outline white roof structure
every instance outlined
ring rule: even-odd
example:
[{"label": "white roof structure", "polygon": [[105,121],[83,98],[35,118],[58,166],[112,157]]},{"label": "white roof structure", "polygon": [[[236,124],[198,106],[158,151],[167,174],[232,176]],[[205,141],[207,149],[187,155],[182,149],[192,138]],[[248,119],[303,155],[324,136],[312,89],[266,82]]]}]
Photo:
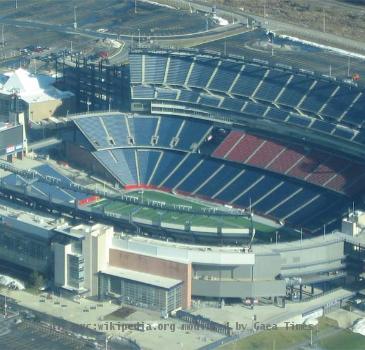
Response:
[{"label": "white roof structure", "polygon": [[58,100],[73,96],[71,92],[59,90],[52,85],[54,83],[55,79],[49,76],[40,74],[36,75],[22,68],[16,70],[11,72],[5,73],[0,81],[0,94],[10,95],[16,92],[21,99],[28,103],[45,102],[45,101]]},{"label": "white roof structure", "polygon": [[154,275],[148,273],[140,272],[123,268],[117,267],[108,266],[107,268],[101,271],[101,273],[134,281],[141,283],[148,284],[165,289],[169,289],[183,282],[180,280]]}]

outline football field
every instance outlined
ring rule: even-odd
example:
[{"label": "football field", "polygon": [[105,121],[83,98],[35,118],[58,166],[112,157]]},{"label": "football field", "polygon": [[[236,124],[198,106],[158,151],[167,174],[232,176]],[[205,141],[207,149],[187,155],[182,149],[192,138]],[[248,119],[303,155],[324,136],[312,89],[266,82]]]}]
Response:
[{"label": "football field", "polygon": [[[204,211],[213,211],[214,209],[229,212],[224,206],[198,199],[159,191],[143,190],[145,191],[133,191],[125,193],[129,196],[136,198],[136,201],[145,205],[124,202],[115,200],[103,199],[88,206],[95,210],[104,210],[104,212],[118,214],[127,218],[138,218],[152,221],[154,223],[158,223],[162,222],[183,225],[187,224],[195,226],[215,227],[219,226],[229,228],[249,228],[251,224],[250,219],[242,215],[210,215],[204,213]],[[254,216],[253,225],[257,231],[266,232],[273,232],[278,228],[275,225],[271,226],[260,222],[259,217]],[[199,214],[188,212],[188,209],[200,212]],[[153,204],[154,208],[149,207]]]}]

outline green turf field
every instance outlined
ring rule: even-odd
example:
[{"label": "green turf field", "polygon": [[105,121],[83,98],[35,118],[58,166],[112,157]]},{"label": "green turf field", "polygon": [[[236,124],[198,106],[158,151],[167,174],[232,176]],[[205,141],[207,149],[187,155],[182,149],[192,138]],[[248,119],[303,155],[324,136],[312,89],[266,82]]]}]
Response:
[{"label": "green turf field", "polygon": [[269,350],[274,349],[279,350],[313,349],[328,350],[361,350],[365,348],[365,337],[359,334],[353,333],[349,330],[340,329],[334,321],[325,317],[320,320],[318,328],[315,326],[312,334],[313,347],[309,346],[311,337],[310,330],[294,330],[282,328],[275,330],[267,330],[221,347],[218,349],[225,350]]},{"label": "green turf field", "polygon": [[[187,223],[194,226],[198,226],[215,227],[220,226],[228,228],[246,228],[250,227],[250,222],[248,218],[241,216],[210,216],[202,214],[196,215],[186,212],[180,211],[170,211],[157,208],[153,208],[145,207],[120,201],[105,199],[88,206],[96,210],[101,210],[104,206],[104,211],[114,213],[128,217],[132,215],[133,218],[137,218],[151,220],[157,222],[161,222],[183,225]],[[176,195],[158,191],[145,190],[143,191],[132,191],[125,194],[142,199],[144,203],[162,202],[171,208],[172,207],[178,210],[180,206],[190,207],[194,210],[199,210],[205,208],[217,208],[224,209],[222,206],[197,199],[184,197],[180,195]],[[254,221],[254,226],[258,231],[265,232],[274,232],[276,228]]]}]

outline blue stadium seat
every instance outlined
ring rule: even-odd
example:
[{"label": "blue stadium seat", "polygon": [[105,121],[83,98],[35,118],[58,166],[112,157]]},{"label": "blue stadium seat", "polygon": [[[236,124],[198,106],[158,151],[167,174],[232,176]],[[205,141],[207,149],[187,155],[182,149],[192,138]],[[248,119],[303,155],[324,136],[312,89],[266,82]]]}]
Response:
[{"label": "blue stadium seat", "polygon": [[235,204],[240,205],[238,206],[248,207],[250,203],[250,198],[252,204],[254,203],[265,195],[278,185],[281,181],[280,179],[269,175],[267,176],[266,176],[259,182],[244,194],[235,201]]},{"label": "blue stadium seat", "polygon": [[177,117],[172,117],[164,116],[160,118],[160,124],[158,132],[158,141],[156,146],[170,148],[170,144],[172,140],[177,134],[180,128],[183,121],[183,120]]},{"label": "blue stadium seat", "polygon": [[[256,181],[262,176],[262,174],[256,171],[247,168],[245,172],[238,178],[234,181],[216,197],[218,199],[223,201],[228,202],[232,201],[237,195],[241,193]],[[228,178],[227,181],[228,183]]]},{"label": "blue stadium seat", "polygon": [[198,57],[195,61],[189,79],[187,83],[188,86],[201,88],[205,88],[215,69],[217,65],[217,60],[213,59],[209,59],[201,58]]},{"label": "blue stadium seat", "polygon": [[330,97],[335,90],[337,85],[332,82],[319,80],[312,90],[310,90],[305,99],[299,108],[303,110],[309,111],[313,113],[318,113]]},{"label": "blue stadium seat", "polygon": [[243,96],[251,96],[263,78],[267,70],[266,68],[256,65],[251,64],[247,64],[242,72],[240,77],[232,89],[232,93]]},{"label": "blue stadium seat", "polygon": [[191,153],[180,166],[177,170],[163,185],[163,187],[166,187],[172,189],[197,165],[201,159],[199,155],[195,153]]},{"label": "blue stadium seat", "polygon": [[45,198],[50,198],[57,201],[64,202],[68,202],[66,203],[72,202],[75,198],[62,189],[59,188],[55,186],[50,185],[39,181],[31,185],[35,188],[44,194]]},{"label": "blue stadium seat", "polygon": [[129,185],[138,183],[137,168],[136,166],[135,151],[131,149],[115,149],[111,151],[105,150],[94,152],[95,157],[99,160],[110,173],[119,181],[124,184]]},{"label": "blue stadium seat", "polygon": [[199,104],[204,105],[211,107],[218,107],[219,104],[221,100],[218,97],[209,95],[207,94],[201,94],[200,97]]},{"label": "blue stadium seat", "polygon": [[356,136],[353,141],[357,142],[358,143],[365,144],[365,132],[361,131],[362,132],[359,132]]},{"label": "blue stadium seat", "polygon": [[157,95],[156,97],[157,99],[166,100],[176,100],[177,98],[178,90],[174,89],[160,88],[156,88]]},{"label": "blue stadium seat", "polygon": [[190,174],[178,188],[180,190],[190,193],[197,189],[200,185],[206,181],[208,176],[216,171],[220,166],[220,162],[216,160],[210,159],[204,159],[202,163]]},{"label": "blue stadium seat", "polygon": [[129,124],[133,123],[134,137],[136,146],[137,145],[146,145],[150,146],[152,137],[155,133],[156,128],[158,119],[154,117],[134,117],[133,119],[129,117]]},{"label": "blue stadium seat", "polygon": [[50,176],[59,179],[65,184],[71,184],[72,182],[70,179],[59,172],[57,171],[49,165],[48,164],[44,164],[34,168],[36,171],[45,176]]},{"label": "blue stadium seat", "polygon": [[219,172],[207,183],[200,189],[197,193],[204,196],[211,197],[220,189],[227,183],[237,175],[239,174],[239,173],[242,169],[237,165],[232,163],[232,164],[226,162],[224,168]]},{"label": "blue stadium seat", "polygon": [[179,101],[182,101],[192,103],[196,103],[199,97],[199,93],[195,91],[185,90],[181,90],[180,97],[179,96]]},{"label": "blue stadium seat", "polygon": [[108,140],[107,135],[104,129],[98,116],[90,116],[86,117],[80,118],[74,120],[75,123],[88,139],[91,143],[96,149],[102,148],[106,148],[110,147]]},{"label": "blue stadium seat", "polygon": [[280,92],[287,82],[291,74],[282,70],[272,69],[263,81],[262,85],[260,87],[254,96],[256,100],[257,99],[268,101],[274,101]]},{"label": "blue stadium seat", "polygon": [[139,166],[140,180],[141,184],[145,185],[149,183],[150,178],[161,154],[161,151],[151,150],[146,150],[138,150],[137,153],[137,157]]},{"label": "blue stadium seat", "polygon": [[277,103],[293,107],[296,107],[303,97],[306,94],[313,83],[314,79],[310,77],[303,75],[298,74],[293,76],[293,78],[287,86],[286,88],[278,99]]},{"label": "blue stadium seat", "polygon": [[259,117],[263,117],[263,116],[265,112],[268,107],[259,103],[248,102],[246,105],[246,106],[243,111],[243,113]]},{"label": "blue stadium seat", "polygon": [[130,75],[131,83],[142,83],[142,55],[138,54],[131,54],[129,55],[130,67]]},{"label": "blue stadium seat", "polygon": [[192,145],[196,143],[200,142],[203,137],[209,129],[211,125],[207,122],[196,120],[192,120],[186,119],[184,126],[179,136],[179,141],[175,147],[182,150],[190,150]]},{"label": "blue stadium seat", "polygon": [[311,126],[312,129],[318,130],[325,133],[331,133],[333,130],[335,126],[332,124],[326,121],[321,120],[317,119],[319,120],[315,120],[313,124]]},{"label": "blue stadium seat", "polygon": [[365,119],[364,114],[365,98],[365,94],[364,92],[361,96],[346,114],[343,119],[342,122],[346,122],[350,123],[354,125],[360,126],[364,123]]},{"label": "blue stadium seat", "polygon": [[155,91],[154,87],[145,85],[136,85],[131,87],[132,93],[132,98],[135,99],[153,99],[155,95]]},{"label": "blue stadium seat", "polygon": [[167,76],[166,83],[169,85],[176,85],[180,86],[184,85],[186,79],[192,62],[192,58],[175,57],[171,57]]},{"label": "blue stadium seat", "polygon": [[270,215],[280,218],[283,218],[288,215],[292,212],[297,209],[305,203],[309,201],[315,197],[318,193],[314,191],[307,188],[304,188],[303,190],[295,195],[284,203],[282,204],[271,212],[270,211]]},{"label": "blue stadium seat", "polygon": [[328,102],[326,106],[320,114],[333,118],[339,119],[343,113],[347,110],[355,99],[359,92],[357,88],[351,87],[341,86],[337,92]]},{"label": "blue stadium seat", "polygon": [[164,80],[167,58],[166,56],[152,55],[145,55],[145,60],[144,79],[144,83],[149,84],[162,84]]},{"label": "blue stadium seat", "polygon": [[312,215],[312,220],[314,219],[313,216],[316,212],[320,211],[324,208],[328,208],[335,199],[334,196],[333,196],[326,194],[322,194],[322,195],[302,209],[289,217],[285,220],[293,224],[297,224],[301,223],[305,219]]},{"label": "blue stadium seat", "polygon": [[287,118],[289,113],[286,111],[282,109],[272,108],[270,108],[265,117],[271,119],[276,120],[283,121]]},{"label": "blue stadium seat", "polygon": [[114,144],[116,147],[127,146],[128,144],[128,131],[125,118],[124,115],[110,115],[112,116],[107,116],[102,118],[104,124],[107,129],[108,134],[113,138]]},{"label": "blue stadium seat", "polygon": [[312,120],[310,118],[303,116],[292,114],[291,114],[288,121],[287,122],[291,124],[293,124],[297,126],[304,127],[308,127]]},{"label": "blue stadium seat", "polygon": [[164,151],[161,159],[156,170],[155,171],[150,181],[151,185],[159,186],[164,179],[173,171],[183,158],[184,154],[179,152],[171,151]]},{"label": "blue stadium seat", "polygon": [[351,140],[355,133],[354,132],[354,131],[348,128],[341,127],[337,127],[334,132],[333,135],[346,139]]},{"label": "blue stadium seat", "polygon": [[244,102],[243,100],[227,97],[225,97],[223,102],[220,107],[220,108],[229,110],[237,112],[240,112],[244,104]]},{"label": "blue stadium seat", "polygon": [[213,78],[208,88],[211,90],[223,92],[227,92],[230,88],[241,68],[243,65],[235,62],[226,61],[222,61],[217,72]]},{"label": "blue stadium seat", "polygon": [[268,211],[276,205],[281,202],[286,198],[287,198],[295,192],[300,188],[297,184],[287,181],[286,182],[284,178],[283,177],[284,183],[270,194],[255,205],[255,209],[260,212],[264,213]]}]

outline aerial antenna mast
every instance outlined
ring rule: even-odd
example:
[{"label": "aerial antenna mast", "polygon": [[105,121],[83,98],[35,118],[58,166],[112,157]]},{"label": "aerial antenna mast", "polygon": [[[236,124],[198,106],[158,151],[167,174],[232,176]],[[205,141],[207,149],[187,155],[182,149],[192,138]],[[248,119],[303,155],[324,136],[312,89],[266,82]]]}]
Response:
[{"label": "aerial antenna mast", "polygon": [[73,27],[74,25],[74,30],[77,30],[77,15],[76,11],[77,7],[75,5],[74,7],[74,20]]}]

